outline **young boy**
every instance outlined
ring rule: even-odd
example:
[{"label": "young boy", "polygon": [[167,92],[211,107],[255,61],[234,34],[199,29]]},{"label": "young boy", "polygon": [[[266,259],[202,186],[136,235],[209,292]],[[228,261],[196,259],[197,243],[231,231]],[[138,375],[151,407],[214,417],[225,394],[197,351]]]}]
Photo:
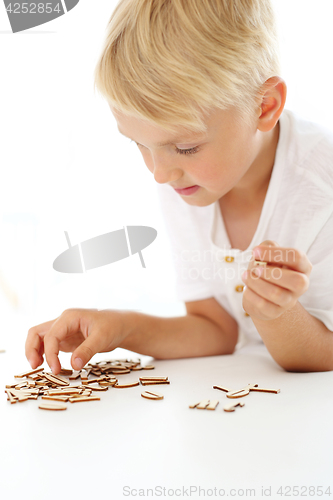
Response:
[{"label": "young boy", "polygon": [[[111,18],[104,48],[96,69],[96,85],[107,100],[121,132],[136,142],[147,166],[155,178],[176,264],[179,298],[186,302],[187,316],[164,318],[129,311],[68,309],[56,319],[31,328],[26,341],[26,355],[33,369],[43,363],[43,354],[55,375],[60,372],[59,351],[73,352],[71,362],[74,369],[81,369],[95,353],[111,351],[118,346],[159,359],[230,354],[248,338],[262,340],[275,361],[287,371],[333,371],[333,175],[333,139],[329,132],[285,110],[286,85],[280,74],[274,15],[270,0],[121,0]],[[254,259],[268,265],[255,265]]]}]

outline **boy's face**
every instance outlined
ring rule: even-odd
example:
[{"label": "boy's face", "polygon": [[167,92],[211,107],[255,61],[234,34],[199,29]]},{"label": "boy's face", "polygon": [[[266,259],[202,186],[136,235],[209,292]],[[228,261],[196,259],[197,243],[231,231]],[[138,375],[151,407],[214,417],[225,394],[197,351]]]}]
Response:
[{"label": "boy's face", "polygon": [[180,128],[177,133],[173,134],[138,118],[126,116],[110,107],[114,115],[120,132],[137,143],[146,165],[154,176],[156,182],[169,185],[171,189],[179,189],[198,186],[197,190],[190,190],[186,193],[178,193],[188,204],[196,206],[208,206],[230,192],[238,196],[252,199],[261,187],[262,180],[267,177],[266,172],[273,167],[277,139],[273,134],[274,130],[264,133],[257,129],[259,115],[254,117],[252,126],[241,124],[236,109],[222,110],[217,109],[206,118],[207,133],[184,133],[184,129]]}]

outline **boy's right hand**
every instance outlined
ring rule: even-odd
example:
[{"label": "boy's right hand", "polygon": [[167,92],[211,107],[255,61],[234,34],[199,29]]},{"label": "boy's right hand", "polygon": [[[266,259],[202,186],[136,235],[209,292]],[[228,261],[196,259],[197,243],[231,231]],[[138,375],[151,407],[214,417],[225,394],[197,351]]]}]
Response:
[{"label": "boy's right hand", "polygon": [[125,335],[125,311],[88,309],[66,309],[58,318],[33,327],[29,329],[25,347],[25,354],[32,368],[36,368],[44,362],[43,354],[45,353],[46,361],[54,374],[59,374],[61,367],[58,357],[59,351],[68,352],[73,352],[71,359],[71,364],[74,370],[81,370],[97,352],[107,352],[117,348]]}]

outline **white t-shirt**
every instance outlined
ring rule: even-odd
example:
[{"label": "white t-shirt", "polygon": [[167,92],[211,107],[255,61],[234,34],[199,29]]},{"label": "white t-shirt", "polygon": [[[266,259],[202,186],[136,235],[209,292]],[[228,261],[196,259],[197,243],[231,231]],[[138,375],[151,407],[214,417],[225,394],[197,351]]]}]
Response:
[{"label": "white t-shirt", "polygon": [[333,135],[331,131],[314,123],[305,120],[285,108],[280,118],[280,131],[274,165],[257,229],[247,250],[243,251],[231,247],[225,228],[218,201],[206,207],[189,206],[169,185],[156,184],[159,200],[170,241],[177,279],[176,292],[179,299],[185,302],[206,299],[212,297],[239,323],[239,338],[236,348],[240,348],[249,341],[262,342],[251,318],[247,316],[242,306],[242,282],[241,275],[247,268],[254,247],[266,240],[276,241],[279,246],[298,249],[305,252],[313,266],[310,276],[310,287],[298,300],[309,313],[323,322],[328,329],[333,331]]}]

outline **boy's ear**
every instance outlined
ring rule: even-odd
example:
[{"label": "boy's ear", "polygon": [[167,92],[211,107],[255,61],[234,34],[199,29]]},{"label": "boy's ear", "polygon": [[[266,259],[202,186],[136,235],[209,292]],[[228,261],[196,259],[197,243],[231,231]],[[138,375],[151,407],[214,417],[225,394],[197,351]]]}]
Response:
[{"label": "boy's ear", "polygon": [[287,92],[287,87],[285,81],[280,77],[276,76],[268,79],[263,86],[263,91],[260,98],[258,112],[258,118],[257,129],[263,132],[267,132],[273,129],[280,117],[285,105]]}]

